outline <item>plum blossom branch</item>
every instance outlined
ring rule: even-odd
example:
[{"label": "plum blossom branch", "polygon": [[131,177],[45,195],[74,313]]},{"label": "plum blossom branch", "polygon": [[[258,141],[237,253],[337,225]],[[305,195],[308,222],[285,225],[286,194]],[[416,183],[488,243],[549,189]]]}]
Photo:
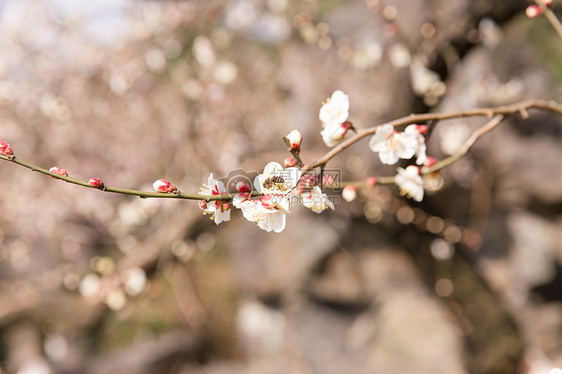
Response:
[{"label": "plum blossom branch", "polygon": [[[354,127],[349,120],[349,96],[338,90],[321,106],[319,115],[323,127],[321,134],[326,145],[334,148],[312,164],[302,164],[299,155],[303,139],[298,130],[294,130],[282,138],[294,157],[285,159],[284,166],[272,161],[266,165],[263,173],[258,175],[251,184],[241,180],[236,183],[235,188],[239,193],[230,193],[223,182],[210,175],[199,194],[188,194],[180,192],[178,188],[165,179],[154,181],[153,188],[158,192],[150,192],[106,186],[99,178],[90,178],[87,182],[69,176],[66,170],[56,166],[48,170],[17,159],[10,145],[0,139],[0,159],[5,160],[69,183],[110,192],[147,198],[175,198],[197,200],[204,214],[209,214],[217,225],[229,220],[232,206],[242,211],[244,217],[266,231],[282,232],[286,224],[286,216],[290,211],[290,206],[299,201],[306,207],[316,213],[335,208],[329,197],[322,190],[325,178],[329,188],[344,188],[342,195],[346,201],[352,201],[357,197],[356,189],[381,184],[397,184],[401,194],[419,202],[423,199],[425,189],[436,191],[444,183],[439,171],[466,156],[477,140],[495,128],[508,116],[517,113],[527,119],[527,109],[534,108],[562,114],[562,105],[553,101],[531,100],[510,105],[491,108],[483,108],[447,113],[412,114],[381,125],[356,130],[356,134],[345,141],[346,132]],[[335,156],[368,135],[373,135],[369,143],[369,148],[377,153],[382,163],[393,166],[401,159],[415,159],[415,163],[404,168],[397,167],[395,177],[371,177],[362,182],[346,182],[335,184],[332,177],[323,175],[325,165]],[[440,162],[426,155],[426,139],[433,126],[414,124],[426,122],[435,123],[442,120],[485,115],[489,120],[485,125],[474,131],[458,152]],[[309,170],[320,167],[319,175],[308,175]],[[407,126],[402,130],[396,130],[401,126]]]},{"label": "plum blossom branch", "polygon": [[[74,184],[89,188],[99,189],[106,192],[118,193],[120,194],[137,196],[143,198],[170,198],[194,200],[204,200],[208,201],[223,200],[231,200],[237,194],[230,194],[226,193],[217,195],[189,194],[180,192],[174,193],[151,192],[113,187],[93,184],[88,181],[84,181],[65,175],[59,174],[21,160],[13,156],[8,156],[0,155],[0,159],[13,162],[14,163],[29,169],[64,181],[68,183]],[[257,192],[253,192],[252,196],[258,196]]]},{"label": "plum blossom branch", "polygon": [[363,129],[357,129],[355,135],[339,144],[319,159],[309,164],[304,164],[301,170],[303,174],[310,170],[326,164],[334,157],[350,146],[367,136],[374,134],[378,128],[387,125],[397,127],[414,123],[419,123],[433,120],[436,121],[465,117],[484,116],[490,118],[496,115],[500,115],[504,116],[502,119],[512,114],[519,113],[526,118],[526,111],[532,108],[550,111],[562,114],[562,106],[554,101],[534,100],[529,100],[518,103],[490,108],[479,108],[470,110],[445,113],[412,114],[383,124]]}]

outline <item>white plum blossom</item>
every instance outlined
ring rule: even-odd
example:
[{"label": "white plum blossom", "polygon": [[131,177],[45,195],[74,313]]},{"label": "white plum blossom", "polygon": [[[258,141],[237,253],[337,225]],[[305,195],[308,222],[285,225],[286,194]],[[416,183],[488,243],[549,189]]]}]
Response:
[{"label": "white plum blossom", "polygon": [[427,131],[427,126],[422,126],[413,124],[406,127],[404,131],[405,134],[411,134],[416,139],[417,143],[415,150],[415,154],[413,154],[417,157],[416,164],[421,165],[425,162],[427,158],[426,151],[425,137],[423,133]]},{"label": "white plum blossom", "polygon": [[353,125],[349,122],[340,123],[332,122],[334,123],[326,124],[321,133],[323,140],[328,147],[333,147],[340,143],[344,138],[347,132]]},{"label": "white plum blossom", "polygon": [[[230,220],[230,213],[232,204],[229,200],[227,201],[216,200],[208,202],[204,200],[200,202],[200,206],[203,210],[205,214],[212,214],[211,218],[217,225],[223,222]],[[226,189],[223,182],[214,179],[212,172],[208,179],[208,184],[201,187],[201,195],[208,195],[213,196],[227,193]]]},{"label": "white plum blossom", "polygon": [[344,122],[348,119],[349,113],[349,96],[345,94],[340,90],[333,91],[332,97],[327,99],[320,109],[319,114],[319,119],[322,121],[323,125],[337,123],[335,124],[340,124]]},{"label": "white plum blossom", "polygon": [[267,195],[257,200],[248,200],[241,202],[239,206],[242,211],[244,217],[249,221],[256,222],[259,227],[267,232],[274,231],[278,233],[284,230],[286,223],[286,211],[283,210],[282,205],[276,204],[274,195]]},{"label": "white plum blossom", "polygon": [[315,186],[308,192],[301,194],[303,205],[318,214],[329,208],[333,210],[335,209],[334,205],[326,194],[322,192],[319,186]]},{"label": "white plum blossom", "polygon": [[411,159],[415,154],[419,146],[417,137],[413,134],[400,132],[397,132],[392,125],[388,124],[377,128],[375,134],[371,139],[368,146],[375,152],[379,152],[379,158],[383,164],[392,165],[396,163],[400,159]]},{"label": "white plum blossom", "polygon": [[410,165],[405,169],[398,167],[397,169],[398,173],[395,177],[395,181],[396,185],[400,188],[400,193],[402,196],[406,196],[413,199],[418,202],[422,201],[424,194],[424,182],[422,177],[420,174],[420,168],[414,165]]},{"label": "white plum blossom", "polygon": [[256,177],[254,181],[254,187],[262,196],[257,200],[251,200],[249,193],[245,193],[237,194],[234,198],[233,203],[237,208],[241,209],[243,214],[246,219],[252,222],[256,222],[259,227],[267,232],[274,231],[278,233],[284,230],[286,223],[286,213],[289,213],[290,203],[289,193],[294,189],[300,178],[301,174],[300,169],[292,167],[285,169],[279,164],[275,162],[270,162],[264,167],[264,172]]}]

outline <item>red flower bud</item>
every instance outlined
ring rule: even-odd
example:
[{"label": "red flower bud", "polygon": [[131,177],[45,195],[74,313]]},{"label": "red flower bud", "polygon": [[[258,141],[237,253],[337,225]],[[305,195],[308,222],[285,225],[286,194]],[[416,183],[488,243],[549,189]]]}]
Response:
[{"label": "red flower bud", "polygon": [[539,6],[535,5],[531,5],[526,8],[526,13],[527,17],[531,18],[535,18],[539,16],[539,15],[543,13],[543,11]]},{"label": "red flower bud", "polygon": [[372,187],[376,185],[377,185],[378,181],[376,177],[370,177],[366,179],[366,183],[367,185]]},{"label": "red flower bud", "polygon": [[89,184],[90,185],[97,188],[102,189],[104,188],[104,183],[98,178],[90,178],[88,182]]},{"label": "red flower bud", "polygon": [[63,176],[67,177],[68,175],[67,171],[57,166],[56,166],[49,168],[49,172]]},{"label": "red flower bud", "polygon": [[284,161],[284,165],[287,169],[287,167],[292,167],[296,166],[297,162],[295,158],[291,157],[286,157]]},{"label": "red flower bud", "polygon": [[354,129],[352,122],[348,121],[346,121],[341,124],[341,127],[345,129],[346,131],[350,129]]},{"label": "red flower bud", "polygon": [[13,151],[10,145],[4,141],[0,140],[0,154],[6,156],[11,156],[13,155]]},{"label": "red flower bud", "polygon": [[251,188],[249,184],[245,182],[241,181],[237,182],[235,187],[237,191],[243,193],[251,191]]},{"label": "red flower bud", "polygon": [[425,136],[428,132],[429,131],[429,127],[426,125],[416,125],[415,130],[416,128],[416,131]]},{"label": "red flower bud", "polygon": [[424,167],[430,167],[434,165],[439,161],[433,157],[431,157],[429,156],[423,164]]},{"label": "red flower bud", "polygon": [[153,183],[153,187],[157,192],[164,193],[174,193],[178,192],[177,188],[174,186],[168,181],[164,179],[159,179],[161,180],[158,180]]}]

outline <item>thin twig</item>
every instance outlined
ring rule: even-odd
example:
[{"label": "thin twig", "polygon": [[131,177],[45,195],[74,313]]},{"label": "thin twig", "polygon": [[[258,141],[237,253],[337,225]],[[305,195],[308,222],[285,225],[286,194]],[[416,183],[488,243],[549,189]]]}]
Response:
[{"label": "thin twig", "polygon": [[547,19],[551,24],[560,37],[561,39],[562,37],[562,26],[560,22],[552,10],[546,8],[544,12],[544,14]]},{"label": "thin twig", "polygon": [[544,0],[535,0],[535,2],[540,8],[550,24],[551,24],[560,37],[561,39],[562,37],[562,25],[557,17],[553,11],[549,8]]},{"label": "thin twig", "polygon": [[496,116],[490,121],[480,128],[474,131],[471,135],[466,141],[458,152],[424,170],[424,174],[428,174],[442,169],[457,161],[462,158],[467,154],[478,139],[491,131],[501,123],[506,116],[500,114]]},{"label": "thin twig", "polygon": [[[220,200],[231,200],[236,194],[205,195],[197,194],[189,194],[180,192],[176,193],[171,193],[149,192],[137,190],[105,186],[101,191],[116,193],[120,194],[137,196],[143,198],[172,198],[194,200],[205,200],[209,201]],[[14,163],[29,169],[69,183],[74,184],[93,189],[99,189],[99,188],[91,185],[87,182],[74,178],[53,173],[45,169],[21,160],[16,157],[9,158],[0,154],[0,159],[13,162]],[[257,196],[259,194],[254,191],[253,196]]]},{"label": "thin twig", "polygon": [[375,133],[378,127],[386,125],[390,125],[397,127],[414,123],[420,123],[432,120],[443,120],[457,118],[479,116],[485,116],[491,118],[495,115],[500,114],[506,116],[533,108],[547,110],[562,114],[562,106],[554,101],[532,100],[519,103],[491,108],[481,108],[469,110],[446,113],[413,114],[385,123],[364,129],[357,129],[356,135],[344,141],[322,157],[310,164],[305,164],[301,169],[303,174],[312,169],[325,164],[342,151],[367,136]]}]

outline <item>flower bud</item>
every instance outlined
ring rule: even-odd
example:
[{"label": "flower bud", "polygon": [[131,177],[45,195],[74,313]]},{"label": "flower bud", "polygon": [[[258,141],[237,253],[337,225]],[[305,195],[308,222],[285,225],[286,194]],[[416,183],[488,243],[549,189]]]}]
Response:
[{"label": "flower bud", "polygon": [[251,188],[249,184],[245,182],[241,181],[240,181],[236,183],[235,188],[238,191],[242,193],[243,193],[251,191]]},{"label": "flower bud", "polygon": [[291,157],[287,157],[286,159],[285,157],[284,164],[285,168],[292,167],[296,166],[297,162],[295,158]]},{"label": "flower bud", "polygon": [[539,15],[543,13],[543,11],[539,6],[535,5],[529,5],[526,9],[526,13],[527,17],[531,18],[535,18],[539,16]]},{"label": "flower bud", "polygon": [[410,165],[405,168],[406,173],[410,174],[408,175],[413,175],[417,174],[419,175],[421,174],[421,170],[418,166],[414,165]]},{"label": "flower bud", "polygon": [[295,150],[296,152],[300,152],[300,147],[302,143],[302,136],[298,130],[292,130],[287,136],[286,134],[286,138],[288,142],[291,149],[291,150]]},{"label": "flower bud", "polygon": [[342,191],[342,198],[348,202],[354,201],[357,197],[357,191],[355,186],[353,185],[348,185],[344,187]]},{"label": "flower bud", "polygon": [[[444,180],[441,174],[440,169],[431,173],[427,174],[423,176],[424,182],[424,188],[429,191],[437,191],[441,189],[444,185]],[[438,160],[432,157],[428,157],[423,164],[422,172],[425,173],[427,169],[436,164]]]},{"label": "flower bud", "polygon": [[13,151],[10,145],[4,141],[0,140],[0,154],[4,156],[11,156],[13,155]]},{"label": "flower bud", "polygon": [[377,185],[378,181],[376,177],[368,177],[366,180],[366,184],[369,186],[373,187],[373,186]]},{"label": "flower bud", "polygon": [[421,125],[413,124],[408,126],[407,126],[404,131],[404,132],[409,133],[418,133],[425,136],[429,131],[429,127],[426,125]]},{"label": "flower bud", "polygon": [[174,193],[178,192],[177,188],[174,186],[168,181],[164,179],[159,179],[153,183],[153,187],[157,192],[164,193]]},{"label": "flower bud", "polygon": [[68,175],[67,171],[57,166],[56,166],[49,168],[49,172],[60,175],[61,176],[67,177]]},{"label": "flower bud", "polygon": [[90,178],[88,182],[89,184],[90,185],[97,188],[102,189],[104,188],[104,183],[98,178]]},{"label": "flower bud", "polygon": [[201,200],[200,202],[199,200],[199,205],[200,209],[205,210],[207,210],[207,201],[203,200]]},{"label": "flower bud", "polygon": [[423,164],[424,167],[428,168],[434,165],[439,161],[433,157],[431,157],[429,156]]},{"label": "flower bud", "polygon": [[543,2],[546,7],[550,7],[552,4],[552,0],[543,0]]}]

